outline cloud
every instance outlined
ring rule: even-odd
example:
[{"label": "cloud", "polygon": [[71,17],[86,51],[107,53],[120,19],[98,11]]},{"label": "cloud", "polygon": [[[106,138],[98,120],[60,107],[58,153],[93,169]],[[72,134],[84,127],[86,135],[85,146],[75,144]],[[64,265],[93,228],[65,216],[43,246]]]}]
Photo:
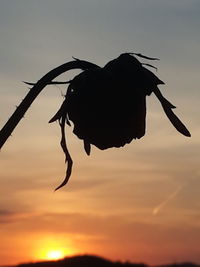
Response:
[{"label": "cloud", "polygon": [[5,223],[10,222],[11,218],[9,218],[13,215],[12,214],[10,211],[6,210],[0,210],[0,223]]},{"label": "cloud", "polygon": [[9,210],[0,210],[0,224],[10,223],[14,221],[16,219],[14,218],[15,216],[17,214]]}]

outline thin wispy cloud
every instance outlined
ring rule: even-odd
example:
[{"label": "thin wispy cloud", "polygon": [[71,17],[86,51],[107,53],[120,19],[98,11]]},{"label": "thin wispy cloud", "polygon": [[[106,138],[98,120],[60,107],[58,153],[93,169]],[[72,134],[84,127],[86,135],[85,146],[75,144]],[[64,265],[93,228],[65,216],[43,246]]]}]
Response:
[{"label": "thin wispy cloud", "polygon": [[152,214],[155,215],[156,215],[161,212],[162,209],[171,201],[176,198],[177,194],[178,195],[185,185],[185,184],[178,186],[176,190],[172,193],[162,202],[157,206],[154,208]]}]

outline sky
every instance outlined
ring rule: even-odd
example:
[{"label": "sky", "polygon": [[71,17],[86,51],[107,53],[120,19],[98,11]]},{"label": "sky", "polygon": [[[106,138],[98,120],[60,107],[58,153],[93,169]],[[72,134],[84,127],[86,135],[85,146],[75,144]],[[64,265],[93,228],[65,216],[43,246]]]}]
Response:
[{"label": "sky", "polygon": [[[200,156],[199,87],[200,0],[194,0],[59,0],[16,0],[0,0],[0,94],[0,126],[2,127],[29,90],[23,81],[35,82],[51,69],[72,59],[72,56],[90,61],[102,66],[124,52],[136,52],[161,59],[154,64],[158,67],[156,75],[166,83],[159,88],[171,102],[177,106],[176,113],[187,126],[193,136],[189,138],[180,135],[171,125],[154,95],[147,98],[147,128],[145,137],[119,149],[115,148],[102,151],[93,146],[89,157],[85,154],[82,142],[74,136],[70,127],[67,132],[68,146],[74,161],[73,173],[68,185],[58,191],[54,192],[55,187],[59,185],[64,176],[65,170],[64,156],[60,148],[60,132],[58,123],[48,124],[49,120],[63,101],[62,95],[66,90],[65,86],[48,86],[38,97],[2,149],[0,155],[0,265],[11,264],[47,259],[50,251],[59,251],[66,255],[91,253],[115,260],[142,262],[153,264],[188,261],[200,263],[200,179],[199,160]],[[72,71],[59,78],[66,80],[72,78],[78,72]]]}]

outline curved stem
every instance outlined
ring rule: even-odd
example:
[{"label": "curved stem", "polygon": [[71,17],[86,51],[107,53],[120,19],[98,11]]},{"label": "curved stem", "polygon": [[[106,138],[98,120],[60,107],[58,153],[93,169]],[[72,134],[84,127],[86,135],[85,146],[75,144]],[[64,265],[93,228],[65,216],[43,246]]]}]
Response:
[{"label": "curved stem", "polygon": [[47,85],[54,79],[58,76],[67,71],[73,69],[80,69],[85,70],[90,68],[94,68],[98,67],[97,65],[86,61],[80,60],[74,60],[76,61],[71,61],[62,65],[61,65],[54,69],[50,71],[39,80],[31,89],[12,115],[7,122],[3,127],[0,132],[0,150],[4,144],[12,133],[15,128],[26,112],[32,103],[43,89],[46,85]]}]

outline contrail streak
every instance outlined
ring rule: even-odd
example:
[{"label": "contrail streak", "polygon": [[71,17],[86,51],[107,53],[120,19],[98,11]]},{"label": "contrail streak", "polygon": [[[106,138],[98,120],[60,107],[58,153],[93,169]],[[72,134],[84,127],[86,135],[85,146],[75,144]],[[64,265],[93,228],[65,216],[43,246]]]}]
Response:
[{"label": "contrail streak", "polygon": [[157,215],[160,210],[173,199],[175,198],[185,185],[186,184],[181,184],[183,185],[178,186],[178,188],[172,193],[166,198],[168,199],[166,199],[153,209],[153,215]]}]

